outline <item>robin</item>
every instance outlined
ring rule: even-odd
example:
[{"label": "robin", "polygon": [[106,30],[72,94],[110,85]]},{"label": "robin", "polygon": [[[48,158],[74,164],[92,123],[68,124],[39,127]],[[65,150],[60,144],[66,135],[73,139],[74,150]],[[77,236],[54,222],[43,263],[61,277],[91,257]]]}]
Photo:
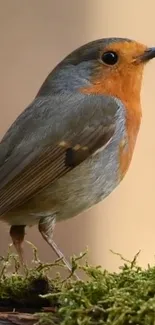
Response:
[{"label": "robin", "polygon": [[22,262],[23,260],[22,244],[25,233],[25,227],[37,224],[40,232],[45,240],[70,270],[70,265],[55,243],[52,237],[55,221],[59,221],[76,216],[101,201],[111,193],[124,177],[129,167],[133,154],[141,122],[141,112],[140,93],[144,66],[151,59],[155,57],[155,48],[151,48],[132,40],[120,38],[109,38],[93,41],[83,46],[74,51],[55,67],[44,82],[32,103],[24,110],[7,131],[0,143],[0,219],[10,224],[10,235]]}]

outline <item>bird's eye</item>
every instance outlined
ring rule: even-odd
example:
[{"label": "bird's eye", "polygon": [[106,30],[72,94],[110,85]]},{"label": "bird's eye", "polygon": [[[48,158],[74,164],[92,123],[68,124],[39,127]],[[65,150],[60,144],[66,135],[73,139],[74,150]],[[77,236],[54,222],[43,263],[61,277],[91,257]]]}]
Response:
[{"label": "bird's eye", "polygon": [[103,53],[101,58],[102,62],[106,64],[107,65],[114,65],[116,64],[118,60],[118,56],[115,52],[109,51],[107,52],[105,52]]}]

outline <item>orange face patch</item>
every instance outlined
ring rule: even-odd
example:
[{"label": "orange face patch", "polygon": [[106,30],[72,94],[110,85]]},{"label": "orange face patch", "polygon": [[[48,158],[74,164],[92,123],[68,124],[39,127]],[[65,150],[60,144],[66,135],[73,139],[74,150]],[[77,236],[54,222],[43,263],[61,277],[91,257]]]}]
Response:
[{"label": "orange face patch", "polygon": [[107,47],[106,46],[102,52],[101,50],[101,54],[103,52],[112,51],[116,51],[120,57],[120,62],[122,61],[123,64],[123,61],[127,63],[127,62],[129,63],[134,62],[137,57],[141,55],[147,50],[147,46],[144,45],[140,43],[132,41],[133,42],[123,41],[122,42],[118,42],[109,44]]}]

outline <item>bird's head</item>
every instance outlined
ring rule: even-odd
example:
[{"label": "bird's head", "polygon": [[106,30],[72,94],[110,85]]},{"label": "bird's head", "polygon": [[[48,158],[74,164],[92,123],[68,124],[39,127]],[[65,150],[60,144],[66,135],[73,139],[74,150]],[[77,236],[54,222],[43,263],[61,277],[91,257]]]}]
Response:
[{"label": "bird's head", "polygon": [[43,95],[51,92],[57,92],[67,90],[72,90],[70,91],[78,90],[84,93],[103,94],[111,95],[117,97],[125,102],[131,98],[136,101],[140,99],[140,94],[144,65],[151,59],[155,57],[155,48],[148,48],[147,46],[132,40],[123,38],[105,38],[88,43],[75,50],[60,62],[56,67],[49,75],[45,81],[38,94],[39,95]]},{"label": "bird's head", "polygon": [[155,57],[155,48],[148,48],[147,46],[132,40],[119,38],[109,38],[107,39],[103,39],[91,42],[81,47],[69,55],[64,61],[65,65],[72,65],[76,68],[77,74],[87,81],[84,86],[81,87],[81,91],[87,93],[108,94],[125,100],[129,96],[139,99],[143,74],[143,70],[146,63],[151,59]]}]

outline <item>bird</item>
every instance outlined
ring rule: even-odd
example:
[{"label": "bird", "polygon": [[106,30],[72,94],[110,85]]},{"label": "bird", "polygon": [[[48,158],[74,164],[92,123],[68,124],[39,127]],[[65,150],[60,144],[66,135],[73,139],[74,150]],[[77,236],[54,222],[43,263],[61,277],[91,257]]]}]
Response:
[{"label": "bird", "polygon": [[43,238],[52,248],[58,257],[62,259],[67,268],[71,271],[71,265],[53,239],[53,232],[56,223],[76,216],[96,205],[107,197],[120,183],[124,178],[131,163],[142,119],[141,96],[141,90],[144,68],[147,62],[155,57],[155,47],[149,47],[139,42],[126,38],[113,37],[94,40],[79,47],[62,59],[48,75],[32,101],[7,130],[0,142],[0,220],[9,224],[12,241],[22,263],[24,259],[23,244],[25,236],[25,227],[36,225]]}]

